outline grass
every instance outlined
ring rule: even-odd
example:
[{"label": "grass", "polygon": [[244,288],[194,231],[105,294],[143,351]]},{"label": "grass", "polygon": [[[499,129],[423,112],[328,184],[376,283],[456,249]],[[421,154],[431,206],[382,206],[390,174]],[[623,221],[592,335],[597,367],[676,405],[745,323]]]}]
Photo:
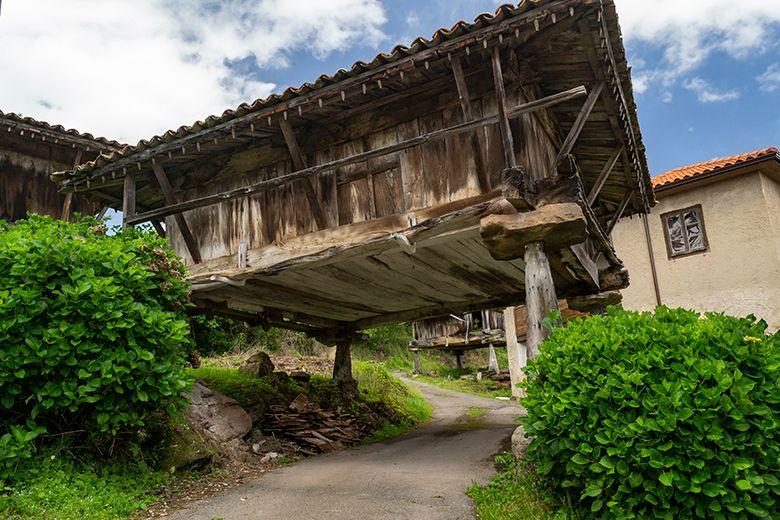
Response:
[{"label": "grass", "polygon": [[79,462],[71,458],[62,458],[52,453],[46,453],[29,460],[17,468],[15,481],[12,487],[6,488],[0,494],[0,518],[12,520],[31,519],[49,520],[62,519],[97,520],[111,520],[125,518],[155,501],[154,491],[166,484],[171,476],[166,472],[153,470],[143,463],[122,463],[102,461]]},{"label": "grass", "polygon": [[549,492],[543,479],[531,469],[520,463],[516,463],[511,453],[506,453],[496,458],[501,470],[485,487],[475,484],[467,490],[467,494],[474,500],[476,514],[479,520],[572,520],[578,517],[569,505],[564,504]]},{"label": "grass", "polygon": [[390,406],[396,416],[396,420],[382,426],[365,439],[364,442],[374,442],[388,439],[406,432],[429,419],[432,414],[432,407],[417,390],[407,386],[380,364],[357,361],[353,365],[355,378],[357,379],[362,397],[370,403],[383,403]]},{"label": "grass", "polygon": [[261,402],[267,402],[269,398],[276,399],[281,397],[277,386],[266,378],[262,378],[244,373],[234,368],[211,366],[202,366],[198,368],[188,370],[192,376],[204,382],[207,387],[235,399],[242,407],[250,407]]},{"label": "grass", "polygon": [[486,379],[479,381],[467,379],[453,378],[449,379],[441,376],[431,376],[421,375],[416,377],[417,380],[436,385],[443,388],[455,391],[477,395],[488,398],[505,397],[511,397],[511,389],[499,385],[492,380]]},{"label": "grass", "polygon": [[487,409],[479,407],[473,407],[468,409],[467,408],[466,414],[470,417],[478,418],[486,414],[487,413]]}]

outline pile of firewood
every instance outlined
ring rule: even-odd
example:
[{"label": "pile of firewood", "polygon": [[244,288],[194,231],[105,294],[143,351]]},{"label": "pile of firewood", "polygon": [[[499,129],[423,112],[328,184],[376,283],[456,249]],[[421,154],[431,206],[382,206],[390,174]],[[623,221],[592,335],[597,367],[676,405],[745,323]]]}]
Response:
[{"label": "pile of firewood", "polygon": [[326,410],[301,393],[294,401],[287,406],[281,405],[274,405],[269,408],[264,417],[263,431],[267,434],[271,434],[294,441],[299,447],[302,453],[313,455],[320,452],[327,453],[341,448],[345,445],[352,444],[360,440],[362,434],[354,416],[347,414]]}]

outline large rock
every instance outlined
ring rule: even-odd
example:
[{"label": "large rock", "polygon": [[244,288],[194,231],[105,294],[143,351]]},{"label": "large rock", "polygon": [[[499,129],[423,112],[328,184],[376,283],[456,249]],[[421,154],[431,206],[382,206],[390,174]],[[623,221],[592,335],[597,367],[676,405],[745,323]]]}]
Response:
[{"label": "large rock", "polygon": [[252,420],[248,413],[234,400],[205,386],[202,382],[196,381],[189,394],[190,402],[188,406],[188,415],[191,421],[198,425],[208,438],[217,443],[226,443],[235,439],[239,439],[246,435],[252,428]]},{"label": "large rock", "polygon": [[510,260],[523,257],[526,244],[534,242],[543,242],[546,250],[551,251],[582,242],[588,237],[587,224],[581,207],[576,203],[556,203],[543,206],[533,211],[508,215],[489,215],[480,221],[480,233],[489,252],[496,260]]},{"label": "large rock", "polygon": [[275,368],[271,359],[267,353],[261,351],[257,352],[247,359],[245,363],[238,370],[250,375],[262,377],[270,376],[274,372]]},{"label": "large rock", "polygon": [[532,440],[532,438],[526,436],[523,425],[516,428],[511,437],[511,450],[516,460],[523,459],[528,446]]}]

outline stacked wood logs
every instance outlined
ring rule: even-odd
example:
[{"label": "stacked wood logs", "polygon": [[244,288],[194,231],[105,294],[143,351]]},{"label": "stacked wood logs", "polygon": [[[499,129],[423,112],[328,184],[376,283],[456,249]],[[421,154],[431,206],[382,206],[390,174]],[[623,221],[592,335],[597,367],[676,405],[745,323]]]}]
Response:
[{"label": "stacked wood logs", "polygon": [[363,434],[353,415],[326,410],[300,393],[288,406],[282,405],[274,405],[270,407],[264,418],[263,431],[276,436],[288,439],[296,443],[302,453],[313,455],[319,453],[326,453],[340,449],[345,445],[353,444],[360,440]]}]

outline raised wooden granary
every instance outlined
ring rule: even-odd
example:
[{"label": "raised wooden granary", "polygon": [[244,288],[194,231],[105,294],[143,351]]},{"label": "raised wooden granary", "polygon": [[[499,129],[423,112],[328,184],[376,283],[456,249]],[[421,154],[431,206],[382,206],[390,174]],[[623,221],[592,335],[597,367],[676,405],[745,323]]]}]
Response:
[{"label": "raised wooden granary", "polygon": [[0,111],[0,220],[12,222],[26,217],[29,212],[67,219],[74,212],[93,214],[105,207],[98,198],[88,199],[82,195],[75,196],[71,193],[64,194],[58,193],[57,185],[51,181],[50,175],[54,172],[94,160],[100,154],[120,150],[122,145],[118,142],[53,125],[14,113]]},{"label": "raised wooden granary", "polygon": [[541,319],[560,297],[592,294],[623,287],[628,278],[607,237],[619,216],[646,211],[653,200],[628,69],[613,2],[592,0],[529,0],[451,27],[335,74],[141,142],[57,176],[63,191],[123,200],[125,225],[155,222],[189,264],[195,301],[200,308],[332,338],[347,352],[350,333],[383,324],[528,303],[529,342],[542,338]]}]

